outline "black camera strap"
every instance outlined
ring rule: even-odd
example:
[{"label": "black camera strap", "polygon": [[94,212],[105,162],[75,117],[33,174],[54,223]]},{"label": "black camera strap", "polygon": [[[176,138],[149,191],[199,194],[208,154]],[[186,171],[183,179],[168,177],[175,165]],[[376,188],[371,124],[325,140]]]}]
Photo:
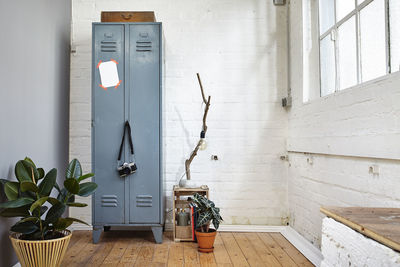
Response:
[{"label": "black camera strap", "polygon": [[130,121],[126,121],[124,127],[124,129],[121,143],[119,152],[118,161],[120,161],[122,153],[124,142],[125,137],[125,133],[128,132],[128,137],[131,153],[133,155],[134,155],[133,142],[132,143],[131,128],[129,122]]}]

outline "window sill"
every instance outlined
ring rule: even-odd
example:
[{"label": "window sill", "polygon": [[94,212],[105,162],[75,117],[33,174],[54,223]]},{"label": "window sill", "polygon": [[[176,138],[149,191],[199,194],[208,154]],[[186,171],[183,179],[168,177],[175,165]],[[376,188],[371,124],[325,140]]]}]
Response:
[{"label": "window sill", "polygon": [[[379,77],[372,80],[361,83],[351,87],[347,88],[341,90],[325,96],[321,96],[302,103],[304,105],[308,105],[321,101],[325,101],[331,98],[332,98],[336,97],[340,95],[352,93],[355,91],[362,90],[367,87],[370,87],[374,85],[381,86],[394,81],[400,81],[400,71],[396,71],[396,72]],[[317,90],[319,91],[319,87]]]}]

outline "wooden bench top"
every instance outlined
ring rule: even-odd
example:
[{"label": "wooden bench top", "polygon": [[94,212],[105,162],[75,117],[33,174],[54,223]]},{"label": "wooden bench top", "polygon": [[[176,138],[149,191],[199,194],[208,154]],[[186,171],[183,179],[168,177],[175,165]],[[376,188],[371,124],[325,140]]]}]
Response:
[{"label": "wooden bench top", "polygon": [[321,207],[320,211],[328,216],[365,235],[370,238],[387,246],[395,250],[400,251],[400,208],[378,208],[356,207]]}]

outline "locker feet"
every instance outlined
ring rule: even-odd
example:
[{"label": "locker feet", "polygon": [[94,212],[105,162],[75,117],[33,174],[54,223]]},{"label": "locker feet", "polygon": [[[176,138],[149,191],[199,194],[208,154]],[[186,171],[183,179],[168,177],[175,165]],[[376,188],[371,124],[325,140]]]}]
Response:
[{"label": "locker feet", "polygon": [[110,231],[111,227],[112,226],[104,226],[104,232],[106,232]]},{"label": "locker feet", "polygon": [[93,243],[95,244],[99,243],[100,238],[103,228],[104,227],[93,227],[92,235]]},{"label": "locker feet", "polygon": [[163,227],[161,226],[153,226],[155,227],[151,227],[155,241],[156,241],[156,243],[160,244],[162,243],[163,235]]}]

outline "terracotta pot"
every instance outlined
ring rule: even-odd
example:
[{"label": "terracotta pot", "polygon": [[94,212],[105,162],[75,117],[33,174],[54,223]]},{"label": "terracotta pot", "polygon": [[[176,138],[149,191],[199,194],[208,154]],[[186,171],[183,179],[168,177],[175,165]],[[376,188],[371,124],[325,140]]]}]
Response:
[{"label": "terracotta pot", "polygon": [[20,233],[12,233],[10,236],[11,241],[20,263],[22,267],[56,267],[60,266],[72,235],[72,233],[68,230],[61,231],[65,236],[61,238],[46,240],[30,241],[32,240],[23,240],[19,239]]},{"label": "terracotta pot", "polygon": [[206,253],[213,252],[214,247],[213,246],[215,238],[217,233],[216,230],[212,229],[209,229],[209,232],[205,232],[197,231],[196,229],[195,233],[197,238],[198,246],[199,246],[198,249],[200,252],[204,252]]}]

